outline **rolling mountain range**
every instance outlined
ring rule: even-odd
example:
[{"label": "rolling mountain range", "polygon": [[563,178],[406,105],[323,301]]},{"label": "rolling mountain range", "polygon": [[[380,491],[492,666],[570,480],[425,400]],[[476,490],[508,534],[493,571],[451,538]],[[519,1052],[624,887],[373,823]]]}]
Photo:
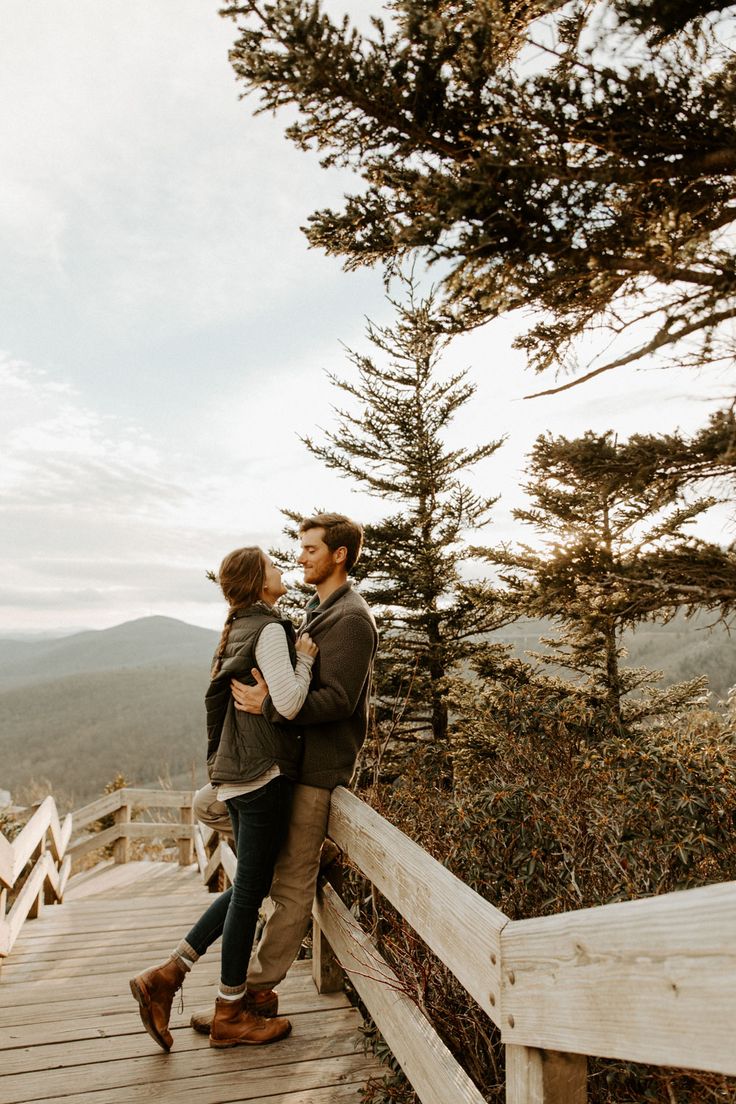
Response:
[{"label": "rolling mountain range", "polygon": [[[630,667],[643,667],[662,672],[662,685],[685,681],[703,675],[708,677],[713,705],[725,698],[730,688],[736,685],[736,641],[723,623],[713,624],[713,614],[701,613],[689,618],[679,614],[666,624],[655,622],[641,625],[635,630],[624,633],[623,644],[627,653],[624,663]],[[556,637],[557,630],[553,622],[520,621],[498,632],[496,636],[511,643],[516,654],[524,658],[528,652],[544,652],[549,650],[539,644],[540,637]]]},{"label": "rolling mountain range", "polygon": [[11,792],[15,801],[24,802],[34,797],[39,786],[50,785],[60,807],[77,807],[100,795],[106,783],[121,772],[132,785],[149,785],[163,777],[177,787],[187,788],[205,781],[204,760],[205,736],[204,694],[209,680],[209,667],[220,634],[165,617],[147,617],[100,631],[86,631],[54,640],[28,641],[0,641],[0,787]]},{"label": "rolling mountain range", "polygon": [[163,616],[152,616],[135,620],[101,631],[89,630],[55,639],[35,641],[0,640],[0,689],[16,685],[96,672],[157,666],[174,666],[200,664],[207,668],[220,635],[216,632]]},{"label": "rolling mountain range", "polygon": [[[162,777],[178,789],[200,785],[205,779],[204,761],[205,741],[204,694],[219,633],[158,615],[133,621],[105,630],[82,632],[56,639],[0,640],[0,789],[9,790],[16,802],[26,803],[50,786],[61,808],[75,808],[100,795],[106,784],[120,772],[133,785],[155,785]],[[627,637],[628,663],[663,670],[665,683],[707,674],[716,701],[736,682],[736,647],[722,625],[709,630],[707,618],[695,619],[676,618],[667,625],[646,625]],[[498,634],[520,655],[539,648],[539,636],[554,632],[552,625],[520,622]]]}]

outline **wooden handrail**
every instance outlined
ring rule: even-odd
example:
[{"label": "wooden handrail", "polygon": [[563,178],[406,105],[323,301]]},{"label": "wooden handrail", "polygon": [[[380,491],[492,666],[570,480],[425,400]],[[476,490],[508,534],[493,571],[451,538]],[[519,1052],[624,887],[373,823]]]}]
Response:
[{"label": "wooden handrail", "polygon": [[[736,881],[545,917],[512,921],[357,797],[340,787],[333,792],[329,833],[345,854],[386,897],[500,1028],[507,1051],[507,1101],[511,1104],[585,1104],[587,1054],[736,1075],[733,1025],[736,1021]],[[88,805],[60,823],[53,798],[45,799],[13,842],[0,835],[0,883],[11,891],[35,854],[35,861],[7,916],[5,912],[6,889],[0,888],[0,960],[8,954],[25,919],[40,912],[47,895],[60,902],[73,857],[110,844],[121,845],[116,853],[125,861],[129,839],[163,837],[179,841],[179,862],[194,852],[202,878],[213,889],[234,876],[236,859],[226,840],[191,820],[192,792],[123,788]],[[425,1104],[451,1100],[480,1104],[480,1097],[419,1009],[331,887],[322,886],[314,904],[315,948],[326,938]],[[179,822],[152,823],[129,819],[132,808],[178,808]],[[71,832],[119,811],[114,826],[70,841]],[[314,959],[316,971],[326,959],[320,948]]]},{"label": "wooden handrail", "polygon": [[389,1047],[424,1104],[484,1104],[483,1098],[471,1080],[454,1059],[430,1023],[407,993],[368,935],[362,930],[334,889],[328,884],[322,888],[315,906],[315,913],[320,927],[384,1037]]},{"label": "wooden handrail", "polygon": [[[236,859],[228,844],[215,838],[216,834],[193,822],[192,809],[193,791],[153,790],[125,787],[107,794],[65,817],[61,824],[53,797],[46,797],[11,843],[0,831],[0,963],[9,953],[26,919],[39,915],[47,898],[61,903],[72,862],[87,854],[112,845],[115,862],[128,861],[128,840],[170,838],[179,844],[179,864],[189,865],[194,851],[201,874],[211,889],[219,889],[234,877]],[[131,810],[177,808],[179,821],[147,822],[131,819]],[[112,815],[117,823],[98,832],[79,833],[90,825]],[[7,892],[13,890],[24,872],[26,879],[6,916]],[[35,863],[29,872],[26,867],[35,855]],[[208,845],[213,854],[207,854]]]},{"label": "wooden handrail", "polygon": [[736,1074],[736,881],[544,917],[511,922],[502,934],[502,1035],[506,1042],[648,1063]]},{"label": "wooden handrail", "polygon": [[123,800],[123,790],[116,790],[73,812],[74,830],[78,831],[89,824],[96,822],[103,817],[115,812],[120,808]]},{"label": "wooden handrail", "polygon": [[[100,832],[89,833],[75,838],[68,850],[73,860],[89,853],[112,845],[115,862],[126,862],[128,857],[127,842],[132,839],[173,839],[179,843],[179,863],[187,866],[195,858],[203,878],[214,892],[234,877],[236,860],[231,848],[210,829],[195,822],[192,813],[193,790],[157,790],[123,787],[92,802],[73,814],[74,831],[112,815],[116,823]],[[179,821],[147,821],[131,820],[132,810],[176,808],[179,812]]]},{"label": "wooden handrail", "polygon": [[54,799],[48,795],[23,828],[12,844],[13,856],[13,867],[11,888],[39,844],[45,838],[48,829],[57,860],[63,856],[71,833],[72,819],[70,813],[65,819],[63,828],[60,824]]},{"label": "wooden handrail", "polygon": [[510,921],[506,915],[480,896],[368,805],[341,786],[333,792],[329,825],[329,835],[346,855],[396,908],[435,953],[449,968],[481,1007],[497,1025],[501,1024],[500,992],[501,982],[501,933]]},{"label": "wooden handrail", "polygon": [[191,806],[193,791],[153,790],[124,787],[101,797],[73,813],[73,818],[75,831],[97,821],[103,817],[115,812],[125,804],[139,808],[158,808]]},{"label": "wooden handrail", "polygon": [[14,883],[14,876],[13,872],[15,863],[15,855],[12,843],[0,831],[0,883],[6,887],[11,887]]},{"label": "wooden handrail", "polygon": [[[507,1101],[543,1104],[585,1104],[587,1054],[736,1075],[736,881],[540,918],[512,921],[463,883],[381,816],[342,787],[333,792],[328,833],[348,857],[402,915],[500,1028],[507,1051]],[[366,934],[356,935],[355,922],[330,887],[322,887],[314,906],[316,937],[325,934],[389,1045],[397,1030],[392,1002],[380,994],[380,976],[365,980]],[[424,1030],[417,1034],[410,1061],[421,1081],[435,1059],[436,1043]],[[438,1098],[431,1087],[422,1090],[408,1067],[404,1068],[424,1104]],[[376,947],[371,949],[371,960],[380,961]],[[362,949],[363,960],[354,958],[356,946]]]},{"label": "wooden handrail", "polygon": [[[4,887],[0,893],[0,962],[8,955],[26,918],[40,914],[48,896],[61,902],[71,863],[66,853],[72,828],[72,815],[68,816],[60,823],[54,799],[49,796],[44,799],[12,843],[0,832],[0,883]],[[26,871],[26,877],[6,915],[8,891],[12,891]],[[28,863],[34,858],[32,869],[27,871]]]}]

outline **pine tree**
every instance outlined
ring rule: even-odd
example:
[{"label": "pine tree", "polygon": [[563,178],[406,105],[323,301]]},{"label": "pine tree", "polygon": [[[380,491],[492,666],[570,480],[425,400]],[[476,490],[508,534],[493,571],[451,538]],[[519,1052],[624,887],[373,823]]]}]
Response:
[{"label": "pine tree", "polygon": [[[534,370],[562,369],[573,374],[541,393],[563,390],[597,374],[645,359],[696,366],[733,364],[736,309],[735,193],[736,63],[729,41],[731,3],[712,0],[392,0],[364,33],[323,13],[317,0],[246,0],[223,9],[238,29],[230,60],[245,94],[258,96],[261,111],[292,111],[287,136],[300,148],[318,150],[324,167],[351,166],[362,179],[363,189],[347,197],[342,209],[317,211],[305,229],[310,243],[344,259],[347,268],[379,263],[389,270],[417,251],[443,268],[441,319],[448,330],[465,329],[522,307],[533,322],[517,342]],[[725,409],[689,443],[676,434],[661,440],[682,472],[734,476],[733,407]],[[689,554],[672,562],[666,583],[701,601],[716,608],[728,595],[729,582],[716,570],[710,592],[707,572],[692,579]],[[608,330],[613,339],[584,372],[577,369],[582,338]]]},{"label": "pine tree", "polygon": [[[317,0],[243,0],[222,10],[238,27],[230,58],[244,93],[258,96],[261,111],[291,110],[287,136],[300,148],[318,150],[323,167],[350,166],[364,184],[340,208],[312,213],[305,231],[310,243],[343,258],[347,268],[379,263],[388,271],[418,252],[443,270],[441,314],[448,331],[466,329],[521,307],[533,321],[516,342],[536,371],[563,370],[573,375],[540,392],[564,390],[603,372],[644,360],[695,366],[733,364],[736,309],[735,191],[736,63],[729,41],[731,3],[711,0],[392,0],[364,33],[323,13]],[[733,407],[725,410],[689,443],[674,435],[662,441],[681,470],[734,477]],[[681,578],[680,593],[719,607],[730,585],[717,570],[709,595],[708,575],[690,578],[690,555],[672,561],[667,586]],[[599,358],[578,369],[582,338],[607,331],[612,338]],[[725,431],[731,445],[716,452]]]},{"label": "pine tree", "polygon": [[349,409],[337,410],[337,428],[325,434],[324,441],[304,440],[307,446],[323,463],[367,489],[371,495],[397,503],[399,508],[378,523],[366,526],[365,551],[356,573],[367,600],[379,611],[382,634],[377,674],[378,718],[394,738],[446,740],[448,719],[446,699],[447,677],[485,645],[483,636],[504,621],[487,585],[462,578],[463,563],[468,557],[466,537],[486,525],[494,499],[472,494],[461,475],[496,451],[501,441],[492,441],[473,448],[451,448],[443,441],[446,428],[475,391],[465,372],[443,375],[439,364],[449,339],[436,319],[434,294],[420,299],[413,278],[404,278],[405,302],[391,301],[396,313],[394,324],[382,328],[369,322],[366,335],[373,348],[371,355],[348,351],[357,375],[350,378],[330,377],[335,386],[351,400]]},{"label": "pine tree", "polygon": [[646,621],[671,618],[679,607],[698,605],[697,597],[681,588],[672,564],[689,560],[691,575],[704,577],[717,566],[729,580],[731,595],[736,594],[736,558],[733,553],[687,536],[687,526],[717,501],[714,497],[683,498],[682,483],[671,470],[659,471],[653,461],[662,440],[639,435],[627,443],[618,442],[613,434],[588,433],[574,440],[546,435],[539,438],[531,452],[526,489],[533,505],[515,512],[516,518],[534,527],[545,542],[542,550],[524,544],[519,549],[485,550],[486,559],[502,568],[502,577],[509,590],[506,602],[519,615],[553,619],[561,629],[558,636],[542,640],[551,652],[536,657],[570,671],[592,696],[605,704],[613,726],[632,724],[653,716],[676,712],[702,697],[704,682],[700,679],[662,690],[655,687],[658,673],[624,666],[623,632]]},{"label": "pine tree", "polygon": [[736,63],[729,41],[729,4],[718,0],[399,0],[384,4],[386,20],[374,17],[367,35],[327,17],[316,0],[247,0],[224,8],[239,32],[230,56],[239,83],[260,98],[260,110],[292,109],[288,137],[301,148],[318,150],[324,166],[349,165],[358,171],[365,188],[347,198],[343,209],[313,213],[306,232],[311,243],[344,258],[348,267],[381,262],[391,265],[416,249],[443,265],[447,308],[458,326],[474,325],[517,307],[537,310],[537,321],[520,341],[535,369],[573,364],[578,338],[606,326],[621,339],[612,356],[590,370],[592,375],[655,353],[700,365],[733,358],[730,325],[735,316],[736,257],[733,238],[736,105]]}]

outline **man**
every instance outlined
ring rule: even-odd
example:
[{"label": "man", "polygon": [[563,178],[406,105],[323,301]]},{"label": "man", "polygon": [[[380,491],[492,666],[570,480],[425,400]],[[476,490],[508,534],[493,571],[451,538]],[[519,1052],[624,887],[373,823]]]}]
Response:
[{"label": "man", "polygon": [[[326,835],[331,789],[350,782],[367,731],[371,676],[378,640],[375,621],[364,599],[354,591],[347,576],[359,558],[363,536],[362,527],[341,514],[318,514],[300,523],[301,552],[298,561],[303,569],[305,582],[315,586],[317,592],[308,603],[300,632],[307,631],[320,649],[313,668],[310,691],[302,709],[289,724],[297,726],[304,743],[299,780],[294,789],[290,827],[275,868],[269,899],[265,903],[266,923],[248,971],[246,1006],[261,1015],[274,1016],[279,1008],[275,990],[296,957],[309,925],[320,862],[320,852]],[[274,708],[261,673],[254,669],[255,687],[233,680],[232,689],[237,709],[262,714],[272,721],[285,723]],[[213,789],[205,786],[195,800],[195,814],[206,823],[224,830],[228,810],[214,799]],[[212,1011],[194,1013],[191,1022],[196,1031],[209,1032]]]}]

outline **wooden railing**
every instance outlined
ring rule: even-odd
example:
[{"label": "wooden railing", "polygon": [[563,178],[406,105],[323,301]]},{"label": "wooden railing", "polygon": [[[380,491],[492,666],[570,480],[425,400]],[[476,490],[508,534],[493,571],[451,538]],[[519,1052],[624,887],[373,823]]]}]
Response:
[{"label": "wooden railing", "polygon": [[[587,1055],[736,1075],[736,881],[540,918],[512,921],[355,796],[341,788],[334,791],[328,832],[345,854],[402,915],[500,1029],[506,1048],[506,1104],[583,1104],[587,1098]],[[326,940],[424,1104],[482,1104],[482,1097],[329,883],[324,883],[315,902],[314,964],[317,987],[328,989],[337,983]]]},{"label": "wooden railing", "polygon": [[[209,829],[194,823],[192,808],[193,792],[123,788],[102,797],[67,816],[60,825],[54,798],[50,796],[44,800],[12,842],[0,832],[0,964],[9,953],[26,919],[38,917],[45,903],[61,902],[67,880],[74,863],[89,853],[111,847],[113,862],[122,863],[129,861],[130,841],[136,839],[177,841],[179,865],[189,865],[196,859],[202,877],[212,891],[221,890],[234,875],[236,858],[227,842]],[[142,811],[150,809],[178,809],[178,820],[138,820]],[[109,816],[115,818],[112,826],[91,833],[83,830]],[[8,895],[23,883],[6,915]]]},{"label": "wooden railing", "polygon": [[[500,1029],[506,1049],[506,1104],[584,1104],[587,1098],[587,1055],[736,1075],[736,882],[540,918],[512,921],[362,801],[341,787],[333,793],[329,833],[347,857],[395,907]],[[176,840],[180,865],[195,861],[206,884],[214,891],[233,878],[236,859],[226,841],[192,820],[192,792],[124,789],[111,793],[59,821],[52,797],[45,799],[13,842],[0,835],[0,963],[8,953],[25,919],[39,914],[45,901],[61,901],[72,862],[94,850],[111,846],[114,862],[127,862],[130,839]],[[483,1098],[329,882],[323,882],[314,904],[313,973],[320,992],[339,988],[346,972],[423,1104],[483,1104]],[[178,809],[178,819],[155,822],[138,819],[142,809]],[[115,824],[98,832],[81,831],[111,814]],[[26,879],[6,916],[6,898],[24,873]]]},{"label": "wooden railing", "polygon": [[[73,859],[78,859],[89,852],[112,845],[114,862],[127,862],[129,858],[129,841],[133,839],[173,839],[179,842],[179,864],[188,865],[193,861],[194,835],[191,791],[150,790],[123,788],[105,795],[72,814],[74,838],[69,850]],[[179,820],[154,822],[135,819],[137,812],[153,808],[179,809]],[[115,823],[102,830],[79,836],[79,831],[112,815]]]},{"label": "wooden railing", "polygon": [[[9,952],[26,918],[39,916],[45,902],[61,901],[71,864],[66,851],[72,828],[72,818],[69,814],[61,825],[53,798],[49,796],[39,805],[12,843],[0,832],[0,963]],[[8,895],[15,890],[19,886],[12,904],[6,915]]]}]

